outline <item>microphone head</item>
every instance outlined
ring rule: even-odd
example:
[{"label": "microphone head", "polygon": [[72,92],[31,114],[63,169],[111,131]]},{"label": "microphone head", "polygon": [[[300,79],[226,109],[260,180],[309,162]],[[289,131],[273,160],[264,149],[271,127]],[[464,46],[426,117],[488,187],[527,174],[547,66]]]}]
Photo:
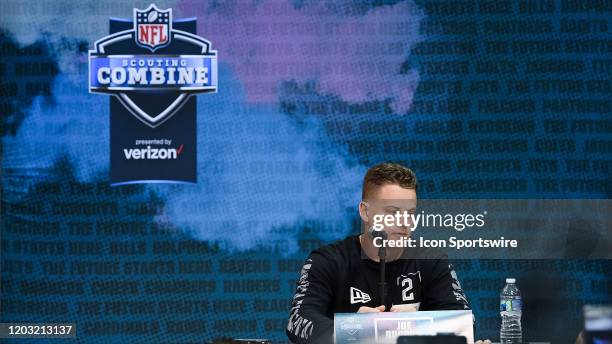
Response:
[{"label": "microphone head", "polygon": [[[387,240],[388,234],[383,230],[378,231],[373,229],[370,229],[370,235],[373,239],[379,237],[383,239],[381,240]],[[383,245],[378,248],[378,255],[381,260],[381,263],[384,263],[384,259],[386,256],[386,247],[387,246]]]},{"label": "microphone head", "polygon": [[372,227],[369,232],[370,232],[370,236],[373,238],[380,237],[384,240],[386,240],[388,236],[388,234],[383,230],[377,231],[379,230],[374,230]]}]

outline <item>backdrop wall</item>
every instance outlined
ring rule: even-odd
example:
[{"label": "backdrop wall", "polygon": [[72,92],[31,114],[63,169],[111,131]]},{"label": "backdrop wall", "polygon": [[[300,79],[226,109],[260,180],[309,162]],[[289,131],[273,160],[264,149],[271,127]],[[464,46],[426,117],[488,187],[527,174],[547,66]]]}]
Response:
[{"label": "backdrop wall", "polygon": [[[2,269],[0,317],[2,321],[70,321],[78,323],[79,342],[194,342],[221,337],[266,337],[282,343],[290,300],[303,260],[312,249],[358,231],[357,207],[363,174],[371,165],[391,159],[410,166],[419,177],[421,198],[610,198],[612,187],[610,179],[612,72],[610,21],[611,8],[607,2],[544,1],[425,2],[405,0],[337,3],[322,1],[197,2],[187,1],[156,3],[161,8],[173,7],[175,18],[198,17],[198,33],[210,40],[219,53],[219,93],[198,97],[198,185],[108,186],[109,144],[109,99],[87,93],[87,52],[94,40],[107,34],[108,16],[129,18],[133,7],[144,8],[149,3],[45,1],[41,2],[3,1],[0,6],[2,177]],[[524,296],[524,336],[530,339],[569,343],[580,330],[582,304],[611,302],[610,261],[567,260],[527,261],[460,261],[454,263],[477,319],[477,338],[498,338],[498,299],[505,277],[516,277]]]}]

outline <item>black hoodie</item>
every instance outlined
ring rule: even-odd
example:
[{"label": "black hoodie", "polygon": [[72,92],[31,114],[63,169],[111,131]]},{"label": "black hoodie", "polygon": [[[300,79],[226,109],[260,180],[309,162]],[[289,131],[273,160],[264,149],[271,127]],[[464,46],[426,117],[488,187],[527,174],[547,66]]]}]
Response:
[{"label": "black hoodie", "polygon": [[[376,307],[382,304],[379,290],[380,268],[379,263],[363,257],[359,237],[355,235],[313,251],[303,266],[292,303],[286,332],[290,340],[295,343],[331,343],[333,334],[333,313],[356,312],[361,306]],[[392,305],[409,304],[417,306],[419,310],[459,310],[470,309],[468,302],[455,273],[444,254],[437,257],[425,259],[400,259],[386,263],[386,296],[384,302],[387,311]]]}]

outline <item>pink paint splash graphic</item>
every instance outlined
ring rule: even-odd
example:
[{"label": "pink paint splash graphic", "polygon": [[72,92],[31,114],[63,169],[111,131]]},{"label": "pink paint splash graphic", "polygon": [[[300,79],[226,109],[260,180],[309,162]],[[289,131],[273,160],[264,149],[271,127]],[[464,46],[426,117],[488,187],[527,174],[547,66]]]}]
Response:
[{"label": "pink paint splash graphic", "polygon": [[[295,81],[299,83],[314,82],[318,93],[335,95],[348,102],[360,102],[390,99],[394,112],[402,114],[409,109],[420,77],[416,68],[400,73],[401,66],[409,57],[411,48],[421,40],[418,30],[424,13],[409,0],[392,5],[381,6],[364,11],[351,11],[351,4],[339,9],[325,2],[307,2],[298,8],[287,1],[271,0],[254,2],[246,1],[210,2],[182,1],[176,9],[177,17],[198,17],[198,33],[212,42],[214,49],[218,50],[220,63],[228,63],[245,87],[247,103],[278,103],[279,88],[285,81]],[[232,92],[224,90],[220,87],[220,92]]]}]

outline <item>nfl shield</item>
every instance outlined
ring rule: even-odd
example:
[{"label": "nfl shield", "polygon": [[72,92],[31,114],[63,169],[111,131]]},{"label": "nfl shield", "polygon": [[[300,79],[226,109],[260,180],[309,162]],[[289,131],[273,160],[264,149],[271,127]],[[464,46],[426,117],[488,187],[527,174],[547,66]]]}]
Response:
[{"label": "nfl shield", "polygon": [[157,49],[167,46],[170,42],[171,37],[170,33],[172,28],[172,9],[170,8],[162,11],[152,4],[144,10],[134,9],[134,22],[136,34],[135,36],[136,44],[153,52]]}]

